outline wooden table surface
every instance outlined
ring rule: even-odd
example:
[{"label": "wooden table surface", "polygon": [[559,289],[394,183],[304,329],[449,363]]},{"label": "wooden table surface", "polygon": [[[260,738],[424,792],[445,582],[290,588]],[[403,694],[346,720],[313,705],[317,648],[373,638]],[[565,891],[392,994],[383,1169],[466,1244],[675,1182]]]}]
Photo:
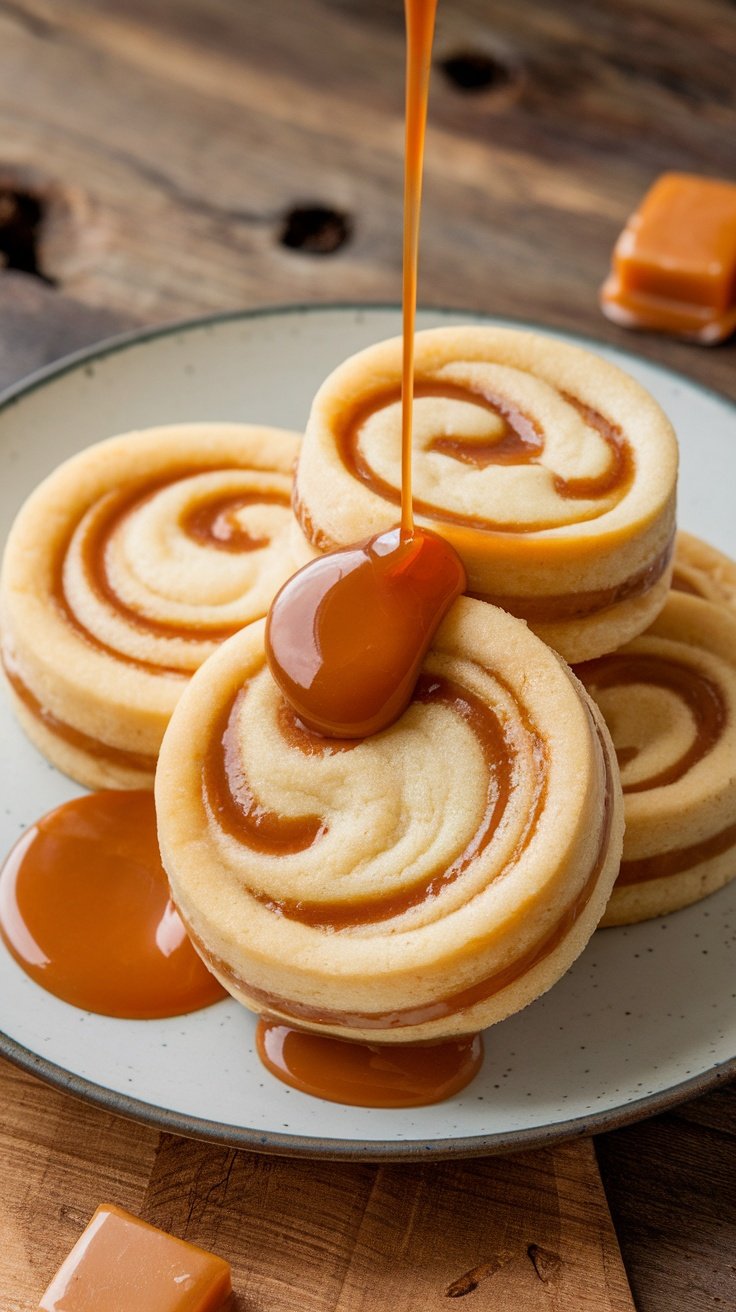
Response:
[{"label": "wooden table surface", "polygon": [[[0,0],[0,383],[118,329],[214,310],[292,301],[395,300],[399,296],[403,48],[401,0],[48,0]],[[189,1143],[89,1109],[0,1063],[2,1186],[0,1190],[0,1305],[5,1312],[28,1312],[99,1200],[115,1201],[234,1260],[238,1309],[394,1310],[442,1307],[446,1298],[472,1295],[472,1308],[627,1309],[660,1312],[736,1308],[736,1093],[727,1087],[658,1118],[598,1138],[513,1158],[421,1166],[301,1165]],[[616,234],[650,180],[665,168],[734,176],[736,13],[730,0],[554,0],[441,0],[427,154],[421,293],[424,303],[466,306],[587,332],[656,359],[736,397],[735,345],[706,350],[651,336],[631,337],[602,320],[595,299]]]}]

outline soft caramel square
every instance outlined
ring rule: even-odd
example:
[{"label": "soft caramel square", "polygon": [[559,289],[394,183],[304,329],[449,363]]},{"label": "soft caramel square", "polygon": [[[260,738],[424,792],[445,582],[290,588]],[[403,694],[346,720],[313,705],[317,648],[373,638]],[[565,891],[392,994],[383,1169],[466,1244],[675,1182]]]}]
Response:
[{"label": "soft caramel square", "polygon": [[231,1292],[230,1266],[223,1259],[163,1232],[113,1205],[101,1205],[45,1292],[39,1305],[39,1312],[216,1312],[223,1307]]},{"label": "soft caramel square", "polygon": [[707,344],[725,339],[736,327],[736,184],[689,174],[670,173],[661,176],[650,189],[620,235],[614,251],[612,272],[601,291],[601,305],[608,317],[625,326],[653,329],[689,337]]}]

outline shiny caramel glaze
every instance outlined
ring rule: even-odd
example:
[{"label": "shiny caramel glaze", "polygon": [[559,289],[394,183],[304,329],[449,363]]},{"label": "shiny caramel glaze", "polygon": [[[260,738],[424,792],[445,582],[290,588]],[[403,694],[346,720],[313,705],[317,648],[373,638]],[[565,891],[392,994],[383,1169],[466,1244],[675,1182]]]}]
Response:
[{"label": "shiny caramel glaze", "polygon": [[225,1312],[226,1307],[230,1308],[231,1276],[229,1264],[219,1257],[150,1225],[113,1204],[101,1204],[46,1290],[38,1306],[38,1312]]},{"label": "shiny caramel glaze", "polygon": [[13,956],[30,976],[45,989],[75,1006],[105,1015],[136,1019],[178,1015],[209,1006],[225,994],[197,955],[169,895],[168,883],[159,856],[153,795],[144,791],[107,791],[80,797],[54,810],[28,829],[8,855],[0,873],[0,934]]},{"label": "shiny caramel glaze", "polygon": [[[668,568],[674,549],[674,536],[662,553],[643,569],[619,583],[608,588],[554,595],[521,596],[508,594],[494,595],[475,593],[468,594],[478,599],[503,608],[532,624],[549,623],[586,618],[609,608],[647,593],[659,580]],[[680,590],[696,591],[686,586]]]},{"label": "shiny caramel glaze", "polygon": [[449,607],[466,585],[465,569],[453,548],[437,535],[417,528],[409,537],[398,527],[358,545],[315,559],[290,578],[273,600],[266,625],[266,652],[271,673],[293,711],[306,726],[329,737],[361,738],[382,730],[399,717],[411,698],[421,665],[436,630]]},{"label": "shiny caramel glaze", "polygon": [[2,654],[2,667],[12,689],[23,705],[45,728],[62,739],[75,749],[116,766],[148,773],[153,777],[158,757],[109,745],[94,737],[86,734],[58,718],[40,702],[18,673],[7,654]]},{"label": "shiny caramel glaze", "polygon": [[[188,931],[203,956],[217,973],[239,993],[251,999],[260,1008],[295,1022],[303,1021],[308,1024],[337,1025],[352,1029],[393,1029],[421,1024],[461,1012],[507,988],[548,957],[570,932],[587,905],[597,884],[606,860],[613,818],[613,771],[606,744],[589,710],[591,730],[600,744],[604,787],[604,800],[596,854],[589,873],[578,893],[534,944],[517,958],[492,974],[459,991],[425,1004],[381,1013],[355,1013],[321,1007],[293,999],[284,999],[254,985],[238,976],[227,963],[210,952],[188,925]],[[530,829],[524,841],[529,841],[542,804],[539,795],[530,820]]]},{"label": "shiny caramel glaze", "polygon": [[326,1100],[354,1106],[393,1108],[421,1106],[439,1102],[461,1091],[477,1074],[482,1064],[483,1050],[481,1035],[474,1035],[428,1044],[370,1044],[350,1041],[296,1029],[276,1020],[260,1018],[257,1030],[257,1049],[262,1062],[271,1073],[298,1090]]},{"label": "shiny caramel glaze", "polygon": [[[157,637],[181,639],[222,641],[236,632],[239,626],[170,623],[158,620],[128,605],[116,590],[109,576],[107,557],[107,545],[124,521],[159,492],[187,479],[202,474],[239,472],[237,468],[222,470],[204,465],[179,469],[162,478],[150,478],[118,492],[112,492],[101,498],[93,510],[85,529],[80,551],[82,566],[88,585],[98,598],[135,628]],[[181,516],[180,525],[183,532],[202,545],[233,552],[253,551],[266,545],[267,538],[254,539],[236,524],[234,516],[239,509],[252,504],[289,504],[288,495],[277,491],[249,493],[234,489],[231,493],[205,494]],[[65,563],[76,528],[58,556],[53,584],[53,597],[68,623],[92,645],[119,660],[154,672],[186,678],[187,672],[131,656],[106,643],[88,629],[77,615],[67,593],[65,583]]]},{"label": "shiny caramel glaze", "polygon": [[[646,791],[675,783],[710,752],[720,737],[726,720],[727,709],[718,686],[692,666],[652,654],[619,652],[576,666],[575,672],[594,697],[598,692],[608,688],[645,684],[657,686],[678,696],[688,708],[694,720],[695,734],[690,747],[664,770],[635,783],[623,784],[623,794]],[[625,748],[626,760],[622,759],[619,749],[619,761],[622,766],[634,759],[631,748]]]},{"label": "shiny caramel glaze", "polygon": [[[511,401],[498,394],[487,394],[468,385],[445,383],[419,377],[414,382],[414,399],[432,397],[462,401],[486,410],[502,423],[502,432],[497,442],[481,443],[446,438],[439,434],[430,443],[429,448],[478,467],[494,464],[537,464],[544,449],[544,432]],[[564,478],[555,474],[553,481],[558,494],[570,500],[623,496],[631,485],[634,472],[633,453],[621,430],[598,412],[563,391],[562,396],[605,441],[610,457],[607,469],[597,478]],[[345,408],[336,432],[336,441],[341,460],[349,472],[378,496],[391,504],[400,504],[402,493],[374,470],[360,449],[360,438],[363,427],[372,416],[401,399],[401,384],[391,383],[366,396],[361,396]],[[525,524],[498,523],[480,515],[463,514],[421,499],[413,499],[414,513],[441,522],[506,534],[530,532]],[[327,545],[323,537],[315,541],[314,529],[296,498],[294,508],[305,535],[322,550]],[[560,525],[534,522],[533,532]]]},{"label": "shiny caramel glaze", "polygon": [[[486,801],[478,827],[451,865],[437,870],[402,892],[356,902],[275,900],[250,888],[247,892],[276,913],[320,929],[335,931],[392,919],[436,896],[457,880],[488,846],[500,824],[510,795],[515,752],[496,714],[476,696],[447,678],[422,673],[413,694],[415,702],[446,705],[470,726],[481,748],[486,771]],[[306,850],[327,833],[327,825],[319,815],[285,818],[262,807],[253,794],[237,750],[237,722],[247,686],[239,692],[218,722],[203,764],[203,785],[206,808],[217,824],[251,850],[278,856]],[[525,722],[526,731],[533,737],[536,774],[534,804],[516,855],[517,859],[531,839],[546,795],[546,760],[544,746],[530,723]],[[351,748],[358,744],[325,739],[308,732],[293,716],[281,718],[289,744],[309,754]]]},{"label": "shiny caramel glaze", "polygon": [[733,281],[736,264],[736,183],[692,174],[668,173],[658,177],[616,242],[612,271],[601,291],[601,304],[609,317],[630,327],[640,327],[693,338],[707,343],[721,341],[736,329],[736,288]]},{"label": "shiny caramel glaze", "polygon": [[409,536],[413,530],[412,471],[412,447],[414,376],[414,348],[417,290],[419,237],[424,152],[430,74],[437,0],[405,0],[406,46],[405,129],[402,288],[402,377],[401,390],[402,412],[401,465],[401,527],[404,535]]}]

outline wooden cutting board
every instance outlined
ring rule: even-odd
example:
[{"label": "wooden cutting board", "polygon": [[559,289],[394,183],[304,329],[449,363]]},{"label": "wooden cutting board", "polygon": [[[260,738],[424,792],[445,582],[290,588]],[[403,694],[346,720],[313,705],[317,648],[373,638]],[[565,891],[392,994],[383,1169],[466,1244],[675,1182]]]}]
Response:
[{"label": "wooden cutting board", "polygon": [[114,1202],[170,1232],[219,1253],[232,1263],[237,1312],[425,1312],[454,1306],[448,1300],[470,1298],[469,1309],[503,1309],[512,1312],[631,1312],[634,1307],[599,1175],[592,1142],[585,1140],[509,1157],[398,1165],[297,1161],[257,1155],[177,1138],[119,1119],[48,1089],[6,1063],[0,1063],[2,1193],[0,1197],[0,1304],[4,1312],[29,1312],[100,1202]]}]

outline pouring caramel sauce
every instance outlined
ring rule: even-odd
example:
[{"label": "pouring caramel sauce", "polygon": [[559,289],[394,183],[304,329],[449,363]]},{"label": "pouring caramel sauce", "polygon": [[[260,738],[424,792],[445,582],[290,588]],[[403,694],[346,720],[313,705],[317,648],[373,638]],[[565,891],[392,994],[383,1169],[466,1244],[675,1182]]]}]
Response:
[{"label": "pouring caramel sauce", "polygon": [[[335,739],[358,738],[383,730],[396,720],[412,699],[424,656],[445,613],[466,587],[465,567],[452,547],[438,536],[414,525],[411,474],[415,327],[420,204],[429,79],[437,0],[405,0],[407,43],[405,172],[404,176],[401,521],[395,529],[313,561],[286,583],[271,605],[266,628],[266,652],[271,673],[296,717],[309,729]],[[464,1088],[481,1068],[482,1047],[479,1035],[430,1045],[375,1046],[318,1035],[262,1018],[257,1033],[258,1052],[267,1069],[289,1085],[327,1100],[372,1107],[409,1107],[441,1101]]]},{"label": "pouring caramel sauce", "polygon": [[454,549],[438,536],[414,526],[411,469],[413,405],[415,390],[414,347],[422,176],[430,68],[437,0],[405,0],[407,43],[402,306],[403,310],[401,464],[401,520],[396,529],[310,562],[282,587],[270,607],[266,632],[266,653],[273,678],[301,721],[310,728],[329,737],[351,738],[379,732],[395,721],[410,702],[423,658],[443,617],[467,583],[464,567]]},{"label": "pouring caramel sauce", "polygon": [[[404,226],[401,521],[395,529],[311,563],[286,584],[273,603],[267,625],[267,656],[298,733],[307,731],[347,741],[380,731],[398,718],[413,696],[423,659],[444,613],[466,586],[465,568],[452,547],[436,534],[416,528],[413,521],[411,470],[418,234],[429,76],[437,0],[405,0],[407,35],[406,135]],[[170,897],[157,846],[153,797],[147,792],[109,792],[83,797],[57,809],[27,830],[9,856],[0,875],[0,932],[9,950],[34,980],[69,1003],[107,1015],[134,1018],[174,1015],[211,1005],[225,994],[195,951]],[[285,1083],[328,1100],[374,1107],[408,1107],[441,1101],[465,1087],[482,1063],[482,1041],[476,1034],[429,1045],[376,1045],[347,1042],[262,1018],[258,1028],[258,1051],[266,1067]],[[185,531],[223,550],[253,550],[262,543],[244,539],[231,518],[242,498],[213,498],[186,520]],[[112,500],[85,540],[85,563],[99,593],[120,607],[106,575],[102,542],[112,520],[128,512],[128,502]],[[304,834],[284,834],[280,817],[273,817],[273,835],[259,812],[259,840],[301,844]],[[248,824],[248,799],[238,798],[238,825]],[[495,793],[487,825],[497,822]]]},{"label": "pouring caramel sauce", "polygon": [[285,584],[271,606],[266,627],[266,649],[271,672],[298,719],[310,729],[328,737],[359,738],[376,733],[396,720],[411,700],[423,660],[442,617],[466,586],[465,570],[454,550],[435,533],[396,528],[342,551],[323,556],[302,568]]}]

